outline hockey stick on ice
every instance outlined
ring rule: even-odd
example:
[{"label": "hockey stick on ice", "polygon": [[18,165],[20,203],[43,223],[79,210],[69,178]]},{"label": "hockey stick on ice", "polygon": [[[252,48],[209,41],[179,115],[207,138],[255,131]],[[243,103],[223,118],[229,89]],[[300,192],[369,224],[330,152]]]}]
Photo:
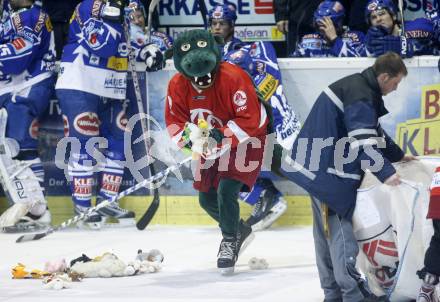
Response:
[{"label": "hockey stick on ice", "polygon": [[102,202],[96,206],[88,208],[85,212],[73,217],[57,226],[51,227],[45,232],[30,234],[26,234],[19,237],[16,241],[17,243],[35,240],[38,240],[57,231],[64,229],[73,224],[85,219],[92,213],[140,189],[155,182],[156,181],[163,178],[171,172],[179,169],[183,165],[191,160],[191,156],[174,165],[169,167],[168,168],[133,186],[116,195],[109,199]]},{"label": "hockey stick on ice", "polygon": [[[133,83],[138,110],[138,114],[145,114],[140,87],[135,64],[135,55],[130,43],[129,28],[129,20],[127,20],[124,27],[128,50],[128,59],[130,64]],[[143,230],[151,221],[157,211],[160,204],[160,197],[158,189],[156,186],[153,190],[154,197],[152,202],[143,215],[137,222],[136,226],[139,230]],[[151,130],[150,125],[150,116],[148,90],[146,94],[147,116],[147,123],[142,117],[140,120],[146,154],[148,154],[150,147],[150,140],[147,136]],[[148,44],[151,40],[152,15],[159,1],[160,0],[151,0],[148,11],[148,23],[147,30]],[[149,166],[150,175],[155,175],[155,170],[152,162]],[[146,84],[148,88],[148,74],[146,74]]]}]

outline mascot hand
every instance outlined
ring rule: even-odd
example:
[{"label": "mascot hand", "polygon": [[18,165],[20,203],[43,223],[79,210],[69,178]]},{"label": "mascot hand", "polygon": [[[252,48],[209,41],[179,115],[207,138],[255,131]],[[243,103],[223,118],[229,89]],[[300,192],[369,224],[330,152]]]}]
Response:
[{"label": "mascot hand", "polygon": [[156,71],[162,69],[164,61],[164,57],[158,46],[154,44],[148,44],[141,49],[139,53],[139,59],[144,62],[147,66],[146,71],[150,72],[151,71]]}]

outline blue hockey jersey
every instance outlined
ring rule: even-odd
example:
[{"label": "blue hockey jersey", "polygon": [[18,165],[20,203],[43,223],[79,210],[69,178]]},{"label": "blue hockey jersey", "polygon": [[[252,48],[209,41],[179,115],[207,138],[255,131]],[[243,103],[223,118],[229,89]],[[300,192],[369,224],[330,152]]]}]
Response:
[{"label": "blue hockey jersey", "polygon": [[128,63],[127,55],[128,51],[122,24],[115,22],[110,22],[101,18],[102,12],[105,2],[98,0],[83,0],[76,8],[72,16],[69,31],[68,41],[63,51],[63,55],[61,61],[59,77],[57,82],[56,89],[67,89],[83,91],[104,97],[116,99],[124,99],[126,94],[126,82]]},{"label": "blue hockey jersey", "polygon": [[221,45],[221,53],[222,57],[226,55],[230,52],[234,50],[236,50],[245,45],[247,44],[235,37],[234,37],[230,40],[232,41],[227,42],[223,45]]},{"label": "blue hockey jersey", "polygon": [[342,35],[337,37],[335,41],[330,45],[325,38],[319,32],[308,34],[303,36],[295,51],[290,55],[293,57],[357,57],[362,56],[365,51],[364,40],[364,33],[357,31],[345,31]]},{"label": "blue hockey jersey", "polygon": [[416,55],[434,55],[438,52],[435,47],[435,34],[434,25],[432,21],[425,18],[418,18],[414,20],[404,22],[405,36],[397,36],[389,34],[387,29],[380,27],[370,27],[366,36],[365,41],[367,53],[368,56],[379,56],[388,51],[392,51],[397,53],[406,58],[409,58]]},{"label": "blue hockey jersey", "polygon": [[[69,35],[67,44],[64,48],[60,69],[60,74],[57,82],[56,89],[68,89],[84,91],[97,95],[114,99],[125,99],[126,95],[128,62],[128,49],[123,26],[122,24],[102,19],[101,16],[105,3],[100,0],[83,0],[76,8],[72,17],[69,31]],[[135,49],[136,53],[144,45],[135,39],[132,38],[131,46]],[[158,44],[159,37],[157,34],[152,34],[151,42]],[[167,44],[163,41],[163,45]]]},{"label": "blue hockey jersey", "polygon": [[284,94],[280,68],[279,68],[275,51],[271,43],[269,42],[258,41],[244,46],[239,49],[228,53],[223,60],[239,65],[250,74],[259,93],[262,98],[271,105],[273,118],[273,128],[276,134],[277,142],[285,148],[290,149],[299,131],[301,125],[294,112],[290,106]]},{"label": "blue hockey jersey", "polygon": [[8,15],[3,21],[0,33],[0,95],[13,92],[16,92],[40,82],[52,76],[55,66],[54,43],[52,28],[49,17],[39,6],[34,5],[28,9],[23,9],[13,12],[8,10]]},{"label": "blue hockey jersey", "polygon": [[151,43],[157,45],[162,52],[166,51],[166,50],[171,48],[173,43],[173,39],[169,36],[164,33],[152,30],[150,37],[150,41],[148,41],[147,36],[143,29],[138,26],[131,24],[130,29],[130,33],[131,45],[136,49],[140,49],[144,45]]},{"label": "blue hockey jersey", "polygon": [[417,19],[404,22],[405,36],[407,39],[408,46],[409,56],[416,55],[438,55],[438,51],[435,47],[434,38],[435,34],[434,25],[431,21],[425,18],[417,18]]}]

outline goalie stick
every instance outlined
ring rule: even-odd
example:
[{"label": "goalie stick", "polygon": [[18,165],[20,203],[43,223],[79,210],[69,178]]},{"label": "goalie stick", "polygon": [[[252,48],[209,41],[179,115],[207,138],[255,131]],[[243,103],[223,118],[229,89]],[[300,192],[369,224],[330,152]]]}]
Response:
[{"label": "goalie stick", "polygon": [[158,180],[163,178],[171,172],[178,169],[183,165],[191,160],[191,157],[188,157],[175,165],[171,166],[155,175],[131,187],[116,195],[109,199],[102,202],[98,205],[94,207],[88,208],[85,212],[75,216],[68,220],[55,227],[51,227],[44,232],[31,234],[26,234],[19,237],[16,241],[18,243],[35,240],[38,240],[45,237],[50,234],[60,230],[64,229],[73,224],[86,218],[87,216],[103,207],[107,206],[112,203],[142,188]]},{"label": "goalie stick", "polygon": [[[127,20],[124,27],[128,49],[128,59],[130,64],[133,83],[138,110],[139,114],[145,114],[140,87],[135,64],[135,56],[130,42],[129,31],[129,20]],[[138,230],[143,230],[151,221],[158,209],[160,204],[160,197],[158,188],[154,187],[153,190],[154,194],[153,200],[143,215],[138,221],[136,225]],[[145,143],[145,151],[147,156],[150,149],[149,137],[146,136],[150,131],[150,123],[149,116],[150,118],[148,91],[146,93],[147,113],[147,124],[141,116],[140,120],[144,143]],[[148,11],[147,39],[149,44],[151,42],[151,38],[152,16],[155,8],[160,0],[151,0]],[[149,167],[150,175],[155,175],[155,170],[152,162],[147,166]],[[148,87],[148,74],[146,74],[146,84]],[[150,192],[152,189],[150,185]]]}]

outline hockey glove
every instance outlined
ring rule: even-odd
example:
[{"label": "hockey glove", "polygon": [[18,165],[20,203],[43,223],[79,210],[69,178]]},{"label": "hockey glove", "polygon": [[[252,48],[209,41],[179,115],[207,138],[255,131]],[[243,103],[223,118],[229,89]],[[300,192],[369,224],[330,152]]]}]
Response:
[{"label": "hockey glove", "polygon": [[146,70],[147,72],[159,70],[163,68],[164,61],[164,57],[158,46],[154,44],[148,44],[141,49],[139,53],[139,59],[144,62],[145,62],[146,66]]},{"label": "hockey glove", "polygon": [[214,139],[217,143],[221,143],[224,137],[224,135],[220,130],[216,128],[212,128],[209,132],[209,137]]},{"label": "hockey glove", "polygon": [[365,41],[367,44],[370,40],[382,38],[389,35],[387,29],[381,26],[371,26],[368,31],[365,37]]},{"label": "hockey glove", "polygon": [[383,30],[380,28],[371,27],[367,34],[365,43],[368,50],[371,53],[376,57],[381,55],[389,51],[395,52],[403,57],[412,57],[412,52],[410,51],[408,43],[406,37],[389,35],[383,36]]},{"label": "hockey glove", "polygon": [[126,5],[126,1],[124,0],[110,0],[106,2],[102,12],[102,18],[109,21],[114,22],[118,22],[122,24],[124,21],[124,15],[125,13],[124,8]]}]

